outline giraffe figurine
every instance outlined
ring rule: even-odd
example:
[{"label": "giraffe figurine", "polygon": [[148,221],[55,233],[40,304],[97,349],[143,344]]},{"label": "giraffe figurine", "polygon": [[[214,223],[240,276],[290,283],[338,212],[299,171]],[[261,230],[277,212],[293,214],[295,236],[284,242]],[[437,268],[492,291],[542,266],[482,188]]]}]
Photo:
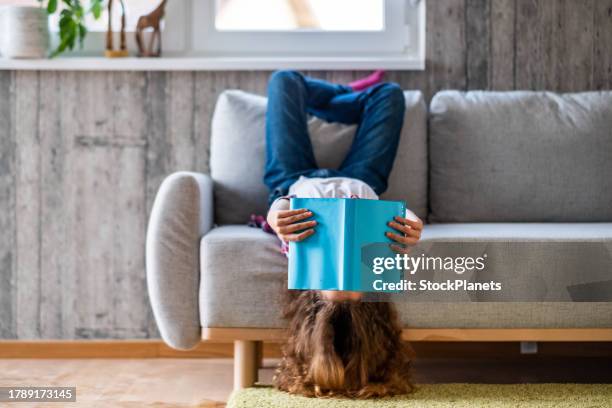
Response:
[{"label": "giraffe figurine", "polygon": [[[144,57],[159,57],[161,54],[161,41],[162,43],[161,34],[160,23],[165,14],[165,7],[167,0],[163,0],[151,13],[139,17],[136,27],[136,40],[139,50],[139,56]],[[143,34],[145,29],[152,28],[153,30],[149,42],[148,47],[145,47]],[[156,39],[157,41],[157,47],[154,52],[154,44]]]},{"label": "giraffe figurine", "polygon": [[108,0],[108,27],[106,37],[106,45],[105,56],[109,58],[127,57],[129,55],[126,44],[126,37],[125,30],[126,20],[125,9],[125,5],[123,0],[118,0],[121,7],[121,16],[120,39],[120,50],[114,50],[113,39],[112,18],[109,16],[112,16],[112,11],[114,0]]}]

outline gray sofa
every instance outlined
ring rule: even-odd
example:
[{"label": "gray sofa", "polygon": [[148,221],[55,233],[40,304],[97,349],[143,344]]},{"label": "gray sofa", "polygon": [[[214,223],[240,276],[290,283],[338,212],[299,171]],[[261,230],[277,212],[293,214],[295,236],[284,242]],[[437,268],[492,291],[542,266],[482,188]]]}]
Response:
[{"label": "gray sofa", "polygon": [[[568,285],[580,283],[584,271],[564,253],[564,243],[580,241],[580,248],[604,258],[612,253],[612,92],[594,92],[562,95],[544,92],[471,92],[443,91],[434,96],[428,109],[419,91],[406,91],[406,116],[397,157],[384,198],[405,200],[416,215],[428,221],[421,240],[479,241],[544,241],[552,244],[521,249],[499,245],[496,254],[502,261],[496,270],[497,279],[522,290],[537,290],[534,274]],[[207,339],[259,341],[275,337],[259,329],[282,329],[283,323],[278,314],[279,297],[286,283],[287,260],[279,251],[276,237],[246,225],[250,214],[266,214],[267,191],[262,181],[264,162],[265,98],[230,89],[219,97],[212,123],[210,175],[182,172],[170,175],[161,186],[153,207],[147,235],[146,257],[149,294],[162,338],[174,348],[189,348],[201,341],[203,328]],[[485,329],[523,329],[519,332],[497,331],[489,336],[464,335],[464,339],[529,340],[547,339],[568,340],[593,340],[612,339],[612,302],[573,302],[570,294],[566,301],[489,302],[419,302],[398,304],[401,320],[411,330],[448,329],[460,339],[463,333],[486,333]],[[350,144],[355,127],[325,123],[313,118],[308,122],[318,165],[332,168],[338,166]],[[529,329],[595,329],[590,331],[556,332],[550,337],[534,335]],[[236,353],[246,353],[250,349],[238,348]],[[607,279],[612,281],[612,266]]]}]

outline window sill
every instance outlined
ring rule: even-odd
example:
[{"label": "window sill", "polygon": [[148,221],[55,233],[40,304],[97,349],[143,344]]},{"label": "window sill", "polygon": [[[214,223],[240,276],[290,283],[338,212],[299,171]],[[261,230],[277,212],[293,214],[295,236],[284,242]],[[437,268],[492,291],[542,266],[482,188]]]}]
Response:
[{"label": "window sill", "polygon": [[348,57],[211,57],[189,56],[170,56],[159,58],[138,58],[134,57],[111,59],[96,56],[90,57],[61,57],[53,59],[12,59],[0,58],[0,70],[35,70],[68,71],[175,71],[260,70],[292,69],[307,70],[368,70],[377,69],[400,70],[425,70],[425,59],[399,55],[395,56]]}]

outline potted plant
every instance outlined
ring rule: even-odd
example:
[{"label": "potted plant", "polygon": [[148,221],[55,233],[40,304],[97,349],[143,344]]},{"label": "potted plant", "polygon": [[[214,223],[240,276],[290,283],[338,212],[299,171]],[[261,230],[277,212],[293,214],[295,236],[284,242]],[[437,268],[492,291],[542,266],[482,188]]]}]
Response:
[{"label": "potted plant", "polygon": [[48,16],[59,12],[58,26],[59,38],[58,46],[49,55],[53,58],[66,50],[72,50],[77,45],[82,46],[87,33],[85,19],[90,13],[97,20],[102,14],[103,0],[38,0],[41,7],[29,6],[7,6],[2,9],[2,20],[0,24],[4,32],[0,33],[2,56],[10,58],[42,58],[47,56],[50,41],[49,37]]},{"label": "potted plant", "polygon": [[[68,49],[73,50],[77,42],[81,48],[87,33],[87,29],[85,23],[85,17],[91,13],[96,20],[101,16],[103,4],[103,0],[90,0],[86,6],[84,5],[85,1],[77,0],[61,0],[62,6],[60,11],[59,26],[59,44],[55,50],[51,53],[51,57],[56,56]],[[49,15],[57,13],[59,0],[47,0],[46,10]],[[42,5],[45,0],[38,0]]]}]

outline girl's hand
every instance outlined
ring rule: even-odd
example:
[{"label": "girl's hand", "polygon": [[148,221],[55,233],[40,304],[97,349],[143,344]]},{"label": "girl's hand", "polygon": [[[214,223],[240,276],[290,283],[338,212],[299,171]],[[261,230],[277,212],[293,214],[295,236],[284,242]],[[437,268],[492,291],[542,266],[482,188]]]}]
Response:
[{"label": "girl's hand", "polygon": [[402,234],[400,235],[395,233],[387,232],[385,236],[403,245],[413,245],[419,242],[423,228],[423,223],[419,218],[416,221],[401,217],[396,216],[393,221],[389,222],[388,225]]},{"label": "girl's hand", "polygon": [[267,217],[267,221],[270,226],[276,233],[279,238],[286,242],[296,242],[301,241],[315,233],[313,227],[317,224],[314,220],[304,221],[305,220],[314,214],[306,209],[297,209],[295,210],[282,210],[270,211]]}]

